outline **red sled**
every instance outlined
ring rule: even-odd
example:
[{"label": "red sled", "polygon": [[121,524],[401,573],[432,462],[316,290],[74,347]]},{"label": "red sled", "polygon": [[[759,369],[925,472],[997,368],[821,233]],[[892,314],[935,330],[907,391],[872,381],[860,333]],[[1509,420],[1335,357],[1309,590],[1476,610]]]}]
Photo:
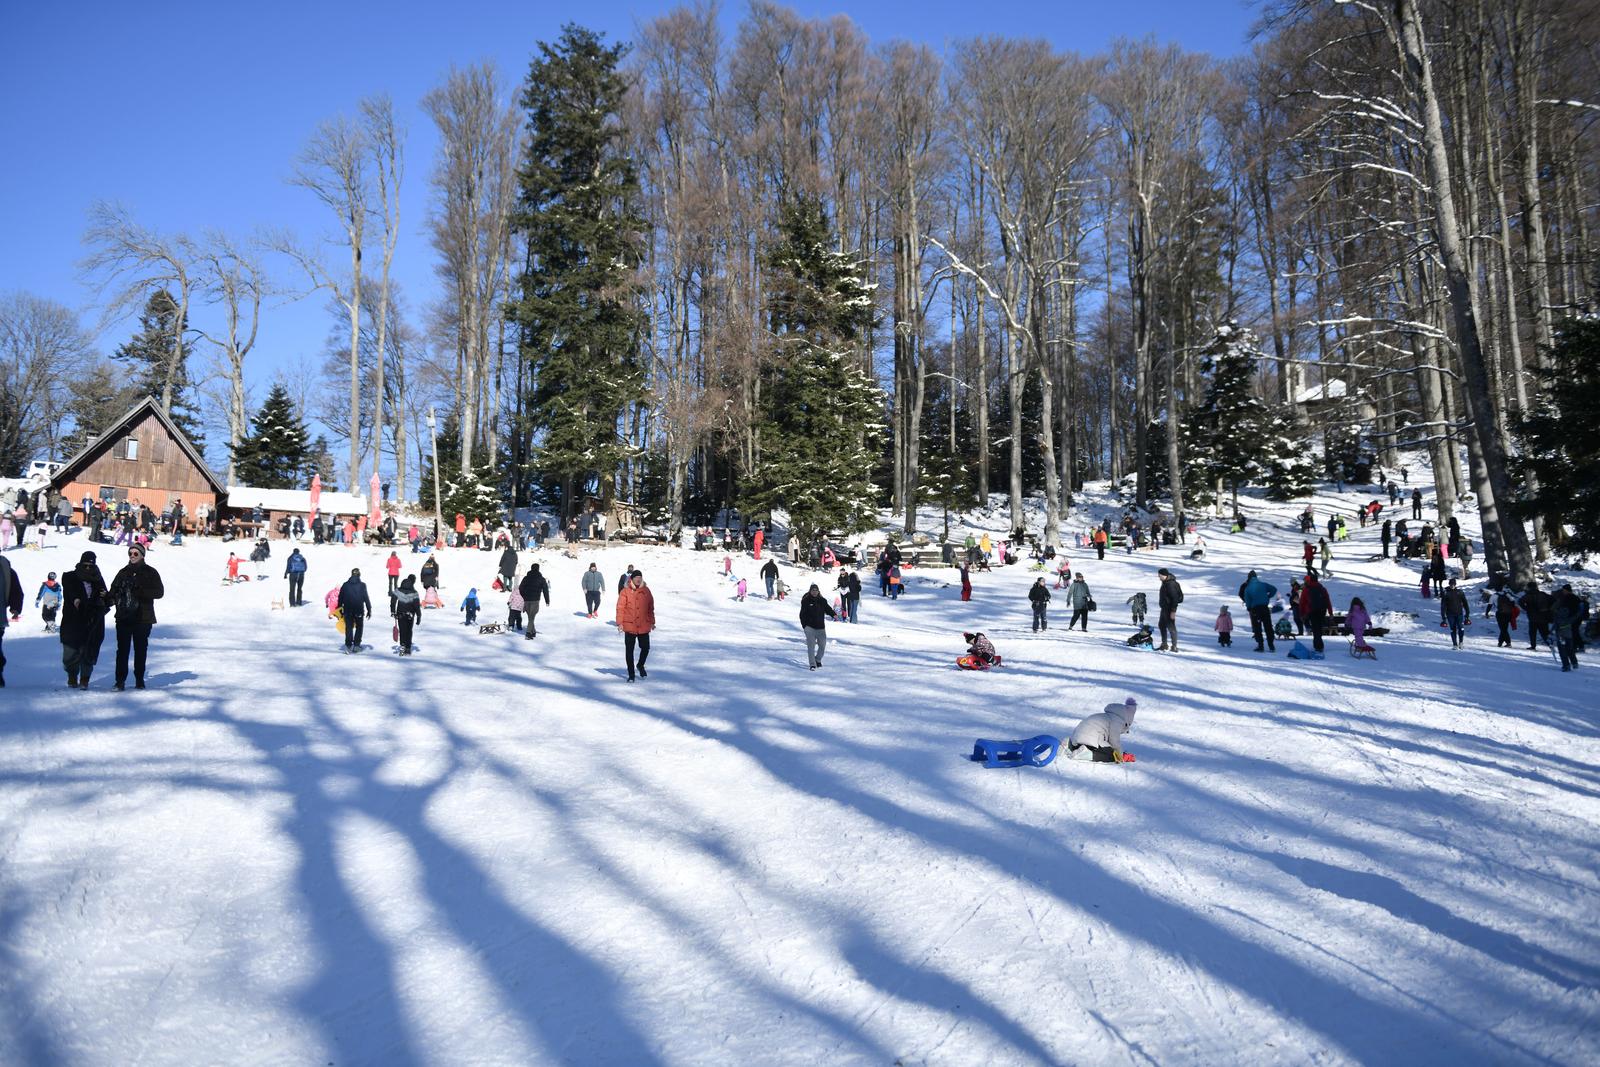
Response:
[{"label": "red sled", "polygon": [[956,661],[958,667],[964,670],[987,671],[992,667],[1001,665],[1002,657],[997,655],[990,660],[984,660],[971,654],[957,656]]}]

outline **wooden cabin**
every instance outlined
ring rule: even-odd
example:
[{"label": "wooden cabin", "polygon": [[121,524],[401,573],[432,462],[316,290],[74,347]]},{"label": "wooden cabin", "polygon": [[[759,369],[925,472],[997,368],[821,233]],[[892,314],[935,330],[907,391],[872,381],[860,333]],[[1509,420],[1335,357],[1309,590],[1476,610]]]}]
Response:
[{"label": "wooden cabin", "polygon": [[153,397],[147,397],[68,460],[50,480],[51,489],[66,496],[85,525],[89,517],[81,514],[84,496],[105,501],[109,509],[122,500],[145,505],[159,515],[176,499],[183,504],[186,529],[193,530],[195,510],[202,504],[214,514],[226,489],[198,451]]}]

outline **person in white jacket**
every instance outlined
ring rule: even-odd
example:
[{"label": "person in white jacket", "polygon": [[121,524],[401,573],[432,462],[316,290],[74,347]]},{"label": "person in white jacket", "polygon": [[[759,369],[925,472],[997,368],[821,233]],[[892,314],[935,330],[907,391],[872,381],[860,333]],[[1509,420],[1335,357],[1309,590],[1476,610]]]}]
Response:
[{"label": "person in white jacket", "polygon": [[1130,695],[1124,702],[1106,705],[1102,712],[1088,716],[1074,729],[1068,744],[1070,758],[1098,762],[1122,762],[1121,737],[1131,729],[1138,701]]}]

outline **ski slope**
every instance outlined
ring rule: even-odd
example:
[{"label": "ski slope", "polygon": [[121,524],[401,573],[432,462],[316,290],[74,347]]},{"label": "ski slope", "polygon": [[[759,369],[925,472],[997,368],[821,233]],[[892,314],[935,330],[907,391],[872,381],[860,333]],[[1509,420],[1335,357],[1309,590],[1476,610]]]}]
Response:
[{"label": "ski slope", "polygon": [[[202,540],[152,551],[168,588],[151,646],[150,690],[110,693],[114,640],[108,638],[91,692],[66,691],[55,637],[43,634],[31,597],[46,570],[67,571],[87,545],[82,534],[10,557],[25,582],[29,608],[5,637],[8,688],[0,691],[0,1062],[8,1064],[973,1064],[1594,1063],[1600,1060],[1600,729],[1591,666],[1564,676],[1548,653],[1499,648],[1481,620],[1455,653],[1410,568],[1378,560],[1375,528],[1337,546],[1330,591],[1340,611],[1357,594],[1393,633],[1365,663],[1332,637],[1325,662],[1254,654],[1236,588],[1252,565],[1283,591],[1299,566],[1298,505],[1246,502],[1247,534],[1208,524],[1205,562],[1172,548],[1132,556],[1068,550],[1100,604],[1087,633],[1068,633],[1062,593],[1046,634],[1030,634],[1026,565],[976,575],[969,604],[946,569],[911,572],[908,595],[891,604],[867,576],[859,626],[833,625],[823,670],[807,672],[795,602],[733,601],[720,554],[622,547],[536,553],[554,587],[535,641],[466,629],[455,605],[476,584],[489,622],[503,619],[504,597],[488,591],[498,553],[443,552],[444,610],[426,613],[413,658],[391,656],[381,549],[309,545],[308,607],[282,611],[284,546],[275,542],[267,583],[219,585],[228,546]],[[1067,734],[1081,717],[1129,694],[1140,700],[1126,768],[1058,761],[1044,769],[990,770],[965,760],[974,738]],[[658,613],[648,678],[628,684],[612,616],[616,578],[630,561],[644,570]],[[1125,597],[1155,590],[1160,565],[1184,583],[1180,655],[1129,650]],[[345,657],[320,598],[359,565],[377,606],[364,655]],[[955,670],[962,630],[989,633],[1006,662],[986,675]],[[608,581],[600,620],[585,619],[578,575],[594,560]],[[1246,626],[1220,650],[1211,625],[1222,603]],[[95,545],[108,582],[124,552]],[[1106,513],[1093,495],[1072,530]],[[757,591],[756,563],[735,564]],[[1347,515],[1366,494],[1337,497]]]}]

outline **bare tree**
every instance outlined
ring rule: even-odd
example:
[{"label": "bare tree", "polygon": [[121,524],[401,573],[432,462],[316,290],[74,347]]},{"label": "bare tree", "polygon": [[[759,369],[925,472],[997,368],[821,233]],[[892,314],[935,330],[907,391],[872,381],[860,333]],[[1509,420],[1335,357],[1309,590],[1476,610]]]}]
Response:
[{"label": "bare tree", "polygon": [[60,304],[27,293],[15,292],[0,296],[0,472],[9,475],[39,451],[56,457],[75,382],[93,359],[91,344],[75,313]]},{"label": "bare tree", "polygon": [[[387,392],[385,382],[391,264],[400,229],[400,192],[404,171],[404,132],[396,123],[392,99],[386,93],[363,100],[360,105],[367,145],[371,153],[379,223],[382,259],[380,268],[375,370],[376,375],[375,392],[377,399],[374,414],[374,474],[381,473]],[[401,496],[404,492],[404,420],[397,420],[395,450]],[[403,375],[403,354],[400,369]]]},{"label": "bare tree", "polygon": [[[189,310],[195,287],[194,264],[197,257],[194,244],[185,234],[163,235],[140,225],[124,206],[98,200],[91,208],[84,242],[91,249],[80,265],[84,275],[97,287],[103,306],[102,325],[142,305],[152,290],[167,289],[177,305],[176,322],[189,323]],[[170,413],[174,390],[186,358],[184,330],[174,330],[172,350],[163,370],[161,404]]]},{"label": "bare tree", "polygon": [[360,492],[360,324],[362,303],[363,255],[371,182],[368,170],[370,153],[365,129],[343,115],[321,125],[301,153],[291,182],[309,190],[337,216],[350,257],[349,287],[340,286],[311,256],[295,256],[317,287],[330,289],[344,307],[349,319],[349,396],[350,452],[347,475],[350,492]]},{"label": "bare tree", "polygon": [[228,432],[227,480],[231,484],[234,474],[233,450],[248,433],[244,362],[256,342],[263,299],[271,293],[270,284],[253,253],[243,249],[228,235],[213,231],[207,234],[196,250],[202,294],[207,301],[220,306],[223,316],[222,328],[218,331],[196,330],[200,335],[216,347],[224,361],[229,386],[226,405]]},{"label": "bare tree", "polygon": [[454,290],[455,305],[449,317],[455,333],[460,363],[458,398],[463,472],[470,470],[492,414],[487,396],[491,365],[489,332],[504,285],[503,261],[509,252],[510,214],[515,198],[517,115],[493,63],[449,71],[444,84],[426,94],[422,104],[438,128],[441,143],[432,178],[436,197],[430,221],[434,245],[441,255],[440,273]]}]

